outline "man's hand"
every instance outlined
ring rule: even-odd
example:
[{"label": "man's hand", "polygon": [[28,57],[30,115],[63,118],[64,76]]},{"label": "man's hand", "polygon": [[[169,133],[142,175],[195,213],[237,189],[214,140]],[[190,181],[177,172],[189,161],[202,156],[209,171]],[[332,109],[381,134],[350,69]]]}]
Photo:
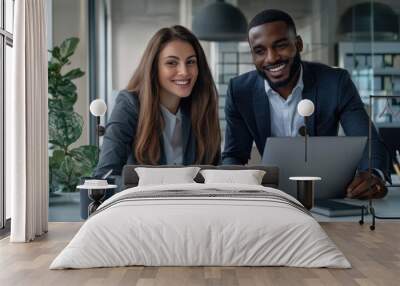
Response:
[{"label": "man's hand", "polygon": [[355,176],[353,180],[349,185],[347,189],[347,197],[349,198],[366,200],[364,199],[375,199],[384,197],[387,193],[388,190],[385,186],[385,182],[379,177],[373,174],[372,173],[371,180],[371,193],[369,190],[369,173],[365,171],[361,171]]}]

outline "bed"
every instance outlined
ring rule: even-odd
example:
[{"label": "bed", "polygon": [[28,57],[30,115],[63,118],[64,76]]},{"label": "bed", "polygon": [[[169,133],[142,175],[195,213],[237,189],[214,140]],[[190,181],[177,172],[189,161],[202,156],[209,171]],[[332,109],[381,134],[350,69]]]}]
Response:
[{"label": "bed", "polygon": [[237,183],[204,183],[204,179],[200,173],[195,178],[193,183],[138,185],[139,179],[135,166],[125,166],[123,173],[123,182],[124,190],[104,202],[95,213],[85,223],[72,240],[50,265],[50,269],[112,267],[136,265],[153,266],[272,266],[350,268],[349,262],[307,210],[294,198],[277,189],[279,175],[276,167],[199,166],[203,170],[214,169],[245,170],[256,169],[265,171],[260,185],[254,185]]}]

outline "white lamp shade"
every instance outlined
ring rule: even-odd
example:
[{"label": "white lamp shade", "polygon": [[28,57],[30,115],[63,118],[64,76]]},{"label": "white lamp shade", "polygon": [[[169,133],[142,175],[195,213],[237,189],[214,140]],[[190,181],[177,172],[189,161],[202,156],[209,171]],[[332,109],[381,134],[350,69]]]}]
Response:
[{"label": "white lamp shade", "polygon": [[314,112],[315,107],[312,101],[307,99],[303,99],[298,103],[297,108],[298,113],[302,116],[305,117],[311,116]]},{"label": "white lamp shade", "polygon": [[90,111],[92,115],[97,116],[102,116],[106,113],[107,109],[107,106],[103,99],[97,99],[95,100],[93,100],[90,105]]}]

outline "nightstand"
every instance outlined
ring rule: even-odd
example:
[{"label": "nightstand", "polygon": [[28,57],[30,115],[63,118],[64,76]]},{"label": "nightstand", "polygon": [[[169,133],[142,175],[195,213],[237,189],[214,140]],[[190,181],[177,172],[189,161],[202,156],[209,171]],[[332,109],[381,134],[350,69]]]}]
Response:
[{"label": "nightstand", "polygon": [[297,198],[304,206],[306,208],[309,210],[314,206],[314,195],[315,181],[317,181],[321,180],[321,177],[315,177],[304,176],[300,177],[290,177],[289,180],[296,181],[297,183]]}]

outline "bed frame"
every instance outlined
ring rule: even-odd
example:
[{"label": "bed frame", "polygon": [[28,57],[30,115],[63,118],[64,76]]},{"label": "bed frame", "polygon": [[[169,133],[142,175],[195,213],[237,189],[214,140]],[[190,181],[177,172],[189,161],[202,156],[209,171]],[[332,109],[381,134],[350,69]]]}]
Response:
[{"label": "bed frame", "polygon": [[[251,169],[262,170],[266,171],[262,181],[262,185],[268,187],[278,188],[279,182],[279,171],[278,167],[272,166],[249,166],[227,165],[216,166],[208,165],[193,165],[201,168],[202,169],[208,169],[231,170],[247,170]],[[128,188],[135,187],[138,185],[139,178],[135,170],[136,167],[146,167],[153,168],[151,167],[164,168],[178,168],[182,166],[170,165],[157,166],[143,165],[125,165],[122,172],[122,188],[123,190]],[[200,173],[195,177],[195,181],[199,183],[204,183],[204,179]]]}]

